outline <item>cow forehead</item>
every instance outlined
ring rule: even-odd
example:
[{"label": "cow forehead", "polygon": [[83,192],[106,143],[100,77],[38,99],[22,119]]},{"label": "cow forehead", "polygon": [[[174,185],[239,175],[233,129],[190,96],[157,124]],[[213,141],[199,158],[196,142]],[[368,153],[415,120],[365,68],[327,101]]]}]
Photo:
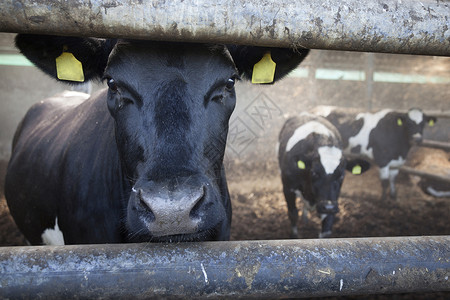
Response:
[{"label": "cow forehead", "polygon": [[286,146],[286,152],[290,151],[298,142],[306,138],[309,134],[314,133],[326,136],[332,136],[333,134],[325,125],[317,121],[309,121],[296,129],[293,134],[289,139]]},{"label": "cow forehead", "polygon": [[110,77],[119,82],[125,83],[130,86],[139,93],[145,93],[155,91],[155,87],[159,87],[163,84],[177,79],[185,82],[190,86],[195,86],[194,91],[200,93],[204,92],[216,81],[223,81],[237,74],[236,68],[228,50],[224,47],[201,44],[165,43],[136,43],[119,43],[111,53],[109,59],[105,72],[105,77]]},{"label": "cow forehead", "polygon": [[423,112],[421,110],[417,109],[410,109],[408,113],[408,117],[417,124],[420,124],[423,120]]},{"label": "cow forehead", "polygon": [[338,166],[340,165],[342,157],[342,150],[334,146],[323,146],[318,148],[318,151],[321,163],[324,169],[327,174],[333,174]]},{"label": "cow forehead", "polygon": [[109,58],[108,67],[112,64],[121,64],[135,68],[140,66],[145,67],[172,67],[180,69],[191,66],[198,68],[218,63],[224,66],[234,66],[233,60],[227,49],[223,46],[218,45],[196,44],[181,43],[133,41],[131,42],[119,42],[111,53]]}]

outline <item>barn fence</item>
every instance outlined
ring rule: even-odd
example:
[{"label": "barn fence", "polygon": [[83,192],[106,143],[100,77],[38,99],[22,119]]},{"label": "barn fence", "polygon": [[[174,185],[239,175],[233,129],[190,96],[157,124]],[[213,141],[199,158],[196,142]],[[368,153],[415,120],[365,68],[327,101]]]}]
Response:
[{"label": "barn fence", "polygon": [[[90,298],[131,297],[135,298],[158,297],[229,297],[238,298],[335,296],[342,295],[450,291],[450,236],[434,236],[430,237],[401,237],[312,240],[214,242],[161,245],[155,244],[91,245],[58,247],[0,247],[0,296],[6,298]],[[318,1],[297,0],[275,1],[238,0],[232,1],[146,1],[118,0],[113,1],[85,0],[72,1],[30,0],[16,1],[9,0],[0,2],[0,31],[7,32],[107,37],[121,37],[176,41],[225,43],[286,47],[450,56],[450,1],[405,1],[388,0],[382,1],[332,0]]]},{"label": "barn fence", "polygon": [[401,293],[450,290],[450,237],[446,236],[428,237],[364,238],[317,240],[250,241],[189,243],[177,244],[130,244],[45,247],[0,248],[0,294],[6,298],[29,298],[36,296],[47,299],[112,298],[116,297],[138,299],[153,297],[190,299],[211,297],[256,298],[335,296],[374,293]]},{"label": "barn fence", "polygon": [[106,37],[121,37],[178,41],[207,42],[319,49],[350,50],[354,51],[399,53],[450,56],[450,26],[448,18],[450,7],[449,1],[432,0],[410,1],[386,0],[367,1],[349,0],[336,1],[286,0],[281,2],[277,0],[189,1],[176,0],[172,1],[146,1],[118,0],[111,1],[91,0],[64,1],[44,0],[27,0],[19,1],[7,0],[0,3],[0,31],[26,33],[48,33],[66,35]]}]

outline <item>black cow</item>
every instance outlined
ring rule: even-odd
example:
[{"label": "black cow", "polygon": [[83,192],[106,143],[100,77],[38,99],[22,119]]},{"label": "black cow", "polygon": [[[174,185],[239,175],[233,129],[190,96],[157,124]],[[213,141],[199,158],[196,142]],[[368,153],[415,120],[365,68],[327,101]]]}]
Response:
[{"label": "black cow", "polygon": [[289,217],[291,224],[291,236],[294,238],[298,237],[297,223],[298,219],[298,211],[296,205],[296,196],[304,200],[304,207],[302,215],[303,222],[307,221],[308,210],[316,210],[322,220],[322,229],[319,237],[322,238],[331,236],[335,215],[339,211],[338,202],[341,187],[345,174],[345,168],[356,174],[360,174],[369,168],[369,164],[362,160],[354,160],[348,161],[343,157],[341,136],[332,124],[322,117],[307,113],[302,113],[301,115],[287,119],[279,135],[278,157],[284,194],[287,204]]},{"label": "black cow", "polygon": [[423,129],[426,122],[436,122],[436,118],[425,115],[420,109],[414,108],[405,113],[387,109],[372,113],[363,111],[356,109],[342,108],[327,106],[320,106],[313,109],[313,113],[326,117],[339,131],[343,140],[345,153],[351,155],[358,155],[373,161],[380,169],[379,174],[382,185],[382,198],[386,198],[389,185],[390,187],[390,196],[396,199],[395,179],[399,172],[397,168],[403,165],[410,149],[414,145],[421,142]]},{"label": "black cow", "polygon": [[308,51],[295,52],[291,50],[215,45],[46,36],[18,35],[15,43],[21,51],[42,70],[56,78],[55,60],[63,52],[70,53],[81,62],[85,80],[103,78],[109,86],[92,97],[72,92],[42,101],[31,108],[19,126],[13,141],[13,150],[6,177],[5,193],[10,210],[18,226],[31,244],[49,243],[53,244],[225,240],[230,239],[231,205],[223,165],[223,158],[229,119],[235,105],[234,83],[240,76],[251,77],[251,64],[256,64],[268,50],[279,67],[275,73],[275,81],[298,65]]}]

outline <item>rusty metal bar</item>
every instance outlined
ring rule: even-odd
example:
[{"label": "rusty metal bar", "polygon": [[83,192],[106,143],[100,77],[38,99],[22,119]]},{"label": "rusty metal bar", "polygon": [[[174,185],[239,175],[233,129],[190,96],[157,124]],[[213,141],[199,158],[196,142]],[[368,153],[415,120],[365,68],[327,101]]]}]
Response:
[{"label": "rusty metal bar", "polygon": [[25,0],[21,1],[7,0],[0,2],[0,31],[9,32],[108,37],[125,37],[143,39],[224,43],[318,49],[327,49],[450,56],[450,21],[449,17],[450,5],[449,1],[432,0],[410,1],[384,0],[325,0],[321,1],[303,0],[278,0],[188,1],[176,0],[168,1],[144,0],[140,1],[128,0],[103,1],[99,0],[58,1],[50,0]]},{"label": "rusty metal bar", "polygon": [[167,298],[227,297],[240,298],[259,298],[333,296],[363,294],[375,294],[450,291],[450,236],[430,236],[425,237],[360,238],[319,240],[246,241],[173,244],[135,244],[23,247],[10,247],[0,248],[0,294],[2,298],[30,298],[38,296],[45,299],[102,298],[108,299],[117,297],[138,299],[158,297]]}]

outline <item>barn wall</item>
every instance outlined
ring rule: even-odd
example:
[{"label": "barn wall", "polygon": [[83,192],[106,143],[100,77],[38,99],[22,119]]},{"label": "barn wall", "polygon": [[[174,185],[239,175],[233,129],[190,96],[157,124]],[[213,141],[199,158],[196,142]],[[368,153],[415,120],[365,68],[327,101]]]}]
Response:
[{"label": "barn wall", "polygon": [[[323,104],[376,109],[386,107],[401,109],[407,109],[411,107],[420,107],[426,110],[448,110],[450,95],[450,57],[442,57],[402,55],[319,50],[313,50],[295,74],[272,86],[262,86],[241,82],[237,84],[238,105],[230,121],[230,131],[226,156],[228,160],[233,159],[257,162],[263,157],[269,161],[275,161],[275,146],[279,130],[287,116]],[[62,91],[71,86],[56,82],[35,68],[27,66],[12,66],[0,65],[0,91],[2,107],[0,111],[0,159],[7,159],[10,154],[11,142],[15,129],[29,106],[38,101]],[[374,71],[416,75],[415,81],[443,81],[444,83],[400,83],[372,82],[372,95],[368,94],[369,84],[362,74],[367,70],[372,58]],[[433,130],[428,129],[428,137],[446,141],[450,140],[449,131],[450,124],[448,120],[441,120]],[[14,34],[0,33],[0,54],[17,53],[13,45]],[[100,89],[103,85],[94,85],[94,90]],[[336,75],[336,71],[346,71],[340,75]],[[256,157],[254,153],[263,154]]]}]

